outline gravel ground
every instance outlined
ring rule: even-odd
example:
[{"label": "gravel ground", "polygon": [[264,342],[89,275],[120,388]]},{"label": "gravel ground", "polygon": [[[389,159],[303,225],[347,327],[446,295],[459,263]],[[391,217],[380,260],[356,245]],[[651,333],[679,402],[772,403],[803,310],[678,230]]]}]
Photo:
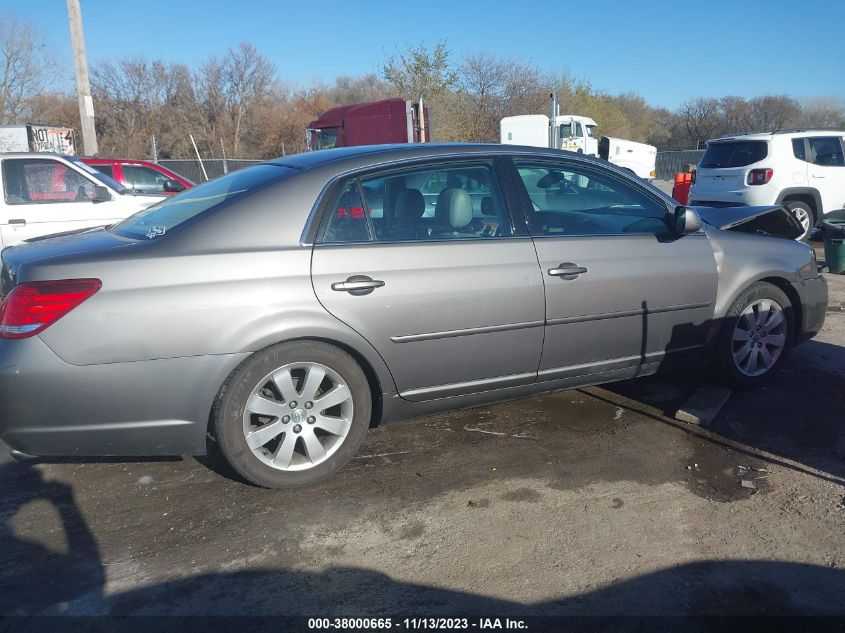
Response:
[{"label": "gravel ground", "polygon": [[335,478],[311,488],[286,492],[265,491],[240,482],[222,466],[190,458],[158,461],[16,462],[0,457],[0,614],[302,614],[310,616],[404,614],[845,614],[845,432],[842,422],[845,390],[845,277],[830,277],[832,308],[820,337],[794,350],[781,371],[764,389],[734,394],[709,430],[675,421],[672,413],[701,380],[701,376],[669,376],[570,391],[432,417],[372,431],[357,458]]}]

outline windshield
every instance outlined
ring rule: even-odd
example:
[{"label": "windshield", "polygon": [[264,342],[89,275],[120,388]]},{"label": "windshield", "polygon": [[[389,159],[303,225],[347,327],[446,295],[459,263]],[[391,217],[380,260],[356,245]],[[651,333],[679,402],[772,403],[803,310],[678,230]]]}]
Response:
[{"label": "windshield", "polygon": [[167,231],[211,209],[249,194],[277,180],[286,173],[291,172],[290,168],[273,165],[259,165],[235,172],[192,188],[152,206],[111,227],[113,233],[134,239],[151,239],[165,235]]},{"label": "windshield", "polygon": [[720,168],[743,167],[763,160],[768,155],[768,144],[764,141],[733,141],[729,142],[710,142],[699,164],[700,168]]},{"label": "windshield", "polygon": [[597,136],[597,125],[586,125],[587,135],[591,138],[596,138]]},{"label": "windshield", "polygon": [[78,158],[71,156],[65,156],[66,159],[77,167],[83,170],[88,174],[92,176],[103,184],[121,194],[130,194],[131,190],[125,187],[110,177],[95,169]]},{"label": "windshield", "polygon": [[317,145],[316,149],[331,149],[338,146],[338,129],[327,129],[325,130],[319,130],[317,136]]}]

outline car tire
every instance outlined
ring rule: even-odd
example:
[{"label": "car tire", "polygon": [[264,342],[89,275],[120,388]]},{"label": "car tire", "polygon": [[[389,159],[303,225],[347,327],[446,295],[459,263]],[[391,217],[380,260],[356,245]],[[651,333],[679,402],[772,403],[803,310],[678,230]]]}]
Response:
[{"label": "car tire", "polygon": [[372,394],[365,374],[352,355],[334,346],[314,341],[292,341],[275,345],[253,354],[234,371],[220,390],[212,415],[213,431],[222,454],[236,472],[251,483],[264,487],[279,489],[310,485],[328,477],[345,465],[356,453],[369,427],[372,413]]},{"label": "car tire", "polygon": [[803,234],[796,239],[800,241],[807,241],[809,238],[815,225],[816,220],[815,215],[810,205],[802,201],[789,201],[783,205],[791,211],[796,218],[801,223],[805,230]]},{"label": "car tire", "polygon": [[780,288],[768,282],[756,282],[740,294],[727,312],[720,329],[717,354],[718,371],[728,384],[735,387],[748,388],[763,383],[781,365],[791,345],[794,335],[795,320],[790,300]]}]

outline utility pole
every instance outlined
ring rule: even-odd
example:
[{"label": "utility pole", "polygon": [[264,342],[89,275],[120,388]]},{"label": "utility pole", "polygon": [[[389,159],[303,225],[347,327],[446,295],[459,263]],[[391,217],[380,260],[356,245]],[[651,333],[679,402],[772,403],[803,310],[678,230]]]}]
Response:
[{"label": "utility pole", "polygon": [[94,156],[98,153],[93,102],[89,80],[81,15],[80,0],[67,0],[67,8],[75,70],[79,109],[82,129],[83,142],[85,154]]}]

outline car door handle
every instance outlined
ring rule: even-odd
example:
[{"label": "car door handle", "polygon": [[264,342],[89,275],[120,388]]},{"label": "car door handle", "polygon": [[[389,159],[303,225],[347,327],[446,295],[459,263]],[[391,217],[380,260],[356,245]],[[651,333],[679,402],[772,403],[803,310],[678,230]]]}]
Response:
[{"label": "car door handle", "polygon": [[818,175],[814,174],[813,173],[812,178],[822,179],[826,177],[823,175]]},{"label": "car door handle", "polygon": [[344,291],[356,296],[365,295],[371,293],[375,289],[385,286],[385,282],[380,280],[376,280],[364,275],[354,275],[341,282],[337,282],[330,284],[333,291]]},{"label": "car door handle", "polygon": [[561,263],[558,267],[547,270],[550,276],[555,276],[570,280],[576,278],[580,275],[588,272],[587,268],[575,265],[574,263],[567,262],[565,263]]},{"label": "car door handle", "polygon": [[17,218],[13,218],[15,219],[10,219],[8,223],[11,224],[16,224],[23,225],[27,224],[25,219]]}]

